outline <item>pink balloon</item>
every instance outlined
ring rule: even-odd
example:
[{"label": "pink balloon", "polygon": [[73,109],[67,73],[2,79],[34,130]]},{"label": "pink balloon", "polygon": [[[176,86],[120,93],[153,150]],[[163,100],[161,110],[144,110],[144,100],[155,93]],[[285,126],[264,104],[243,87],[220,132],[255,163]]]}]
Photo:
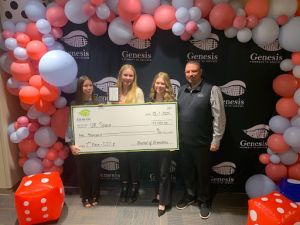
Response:
[{"label": "pink balloon", "polygon": [[247,22],[247,20],[245,16],[236,16],[233,22],[233,27],[234,27],[238,29],[242,29],[246,26]]},{"label": "pink balloon", "polygon": [[246,26],[249,28],[253,28],[258,24],[258,20],[256,16],[252,15],[251,15],[247,17],[247,22]]},{"label": "pink balloon", "polygon": [[54,162],[53,161],[46,158],[44,159],[43,159],[42,163],[45,169],[47,169],[51,168],[54,164]]},{"label": "pink balloon", "polygon": [[84,4],[83,7],[83,11],[87,16],[91,16],[95,14],[96,10],[94,6],[89,2],[88,2]]},{"label": "pink balloon", "polygon": [[167,30],[171,29],[173,25],[176,21],[175,12],[175,8],[169,5],[161,5],[155,10],[154,15],[154,19],[156,24],[159,28],[163,30]]},{"label": "pink balloon", "polygon": [[181,40],[186,41],[187,41],[191,38],[191,34],[190,34],[186,32],[185,32],[180,36]]},{"label": "pink balloon", "polygon": [[289,18],[287,15],[282,15],[278,17],[277,16],[276,20],[278,24],[282,26],[286,24],[288,22]]},{"label": "pink balloon", "polygon": [[296,163],[296,164],[289,166],[288,171],[288,178],[299,180],[300,180],[300,163]]},{"label": "pink balloon", "polygon": [[2,35],[3,39],[12,38],[14,37],[14,33],[10,31],[6,30],[2,32]]},{"label": "pink balloon", "polygon": [[185,31],[190,34],[191,34],[195,33],[198,29],[198,27],[196,23],[197,22],[191,21],[189,21],[185,26]]},{"label": "pink balloon", "polygon": [[118,7],[118,11],[121,18],[127,21],[132,21],[136,19],[140,16],[142,10],[142,6],[140,1],[138,0],[119,0]]},{"label": "pink balloon", "polygon": [[58,39],[62,37],[63,36],[63,32],[61,28],[56,27],[52,27],[51,31],[51,35],[52,34],[54,38]]},{"label": "pink balloon", "polygon": [[136,37],[137,37],[140,39],[145,40],[151,38],[154,34],[156,30],[156,25],[153,16],[152,16],[148,14],[143,14],[134,22],[133,27],[133,31]]},{"label": "pink balloon", "polygon": [[62,27],[66,25],[68,21],[68,19],[65,14],[64,12],[64,8],[62,6],[56,5],[58,6],[53,6],[47,9],[46,16],[47,19],[51,25],[51,26],[58,27]]},{"label": "pink balloon", "polygon": [[64,150],[60,150],[58,153],[58,157],[64,160],[65,159],[68,157],[69,152],[67,150],[63,149]]},{"label": "pink balloon", "polygon": [[95,35],[96,36],[100,36],[106,33],[107,29],[107,22],[98,18],[97,16],[92,16],[88,21],[88,27],[91,33]]},{"label": "pink balloon", "polygon": [[266,164],[270,163],[270,155],[266,153],[262,153],[264,154],[260,154],[259,159],[259,160],[262,164]]},{"label": "pink balloon", "polygon": [[199,8],[202,14],[202,17],[207,17],[209,14],[214,5],[213,1],[211,0],[195,0],[195,1],[194,5]]},{"label": "pink balloon", "polygon": [[19,118],[18,116],[17,122],[20,126],[21,127],[27,127],[27,126],[29,123],[29,119],[25,116],[20,116]]},{"label": "pink balloon", "polygon": [[235,18],[236,14],[236,13],[233,7],[228,3],[220,3],[216,5],[215,5],[213,9],[211,11],[209,15],[209,20],[212,26],[216,29],[220,30],[224,30],[232,26],[234,18]]},{"label": "pink balloon", "polygon": [[282,153],[288,151],[289,147],[289,146],[285,141],[282,134],[272,134],[267,140],[268,147],[274,152],[277,153]]},{"label": "pink balloon", "polygon": [[266,175],[271,179],[276,182],[276,181],[280,181],[283,178],[287,177],[287,173],[288,173],[287,167],[281,164],[273,164],[271,163],[267,165],[265,169]]}]

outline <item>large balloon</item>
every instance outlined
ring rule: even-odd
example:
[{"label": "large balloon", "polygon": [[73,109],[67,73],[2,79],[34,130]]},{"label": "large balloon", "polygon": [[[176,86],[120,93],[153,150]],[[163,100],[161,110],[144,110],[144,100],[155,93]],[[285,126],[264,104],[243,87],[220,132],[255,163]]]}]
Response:
[{"label": "large balloon", "polygon": [[106,33],[107,29],[107,22],[98,18],[97,16],[92,16],[88,21],[88,27],[91,33],[95,35],[96,36],[100,36]]},{"label": "large balloon", "polygon": [[30,78],[34,73],[35,72],[31,62],[27,61],[15,61],[11,63],[10,69],[11,73],[14,78],[18,81],[28,81]]},{"label": "large balloon", "polygon": [[57,27],[62,27],[66,25],[68,21],[68,19],[65,14],[64,9],[64,8],[58,5],[54,6],[53,6],[47,9],[46,16],[47,19],[52,26]]},{"label": "large balloon", "polygon": [[40,94],[38,89],[34,87],[30,86],[26,86],[21,88],[19,93],[19,97],[22,102],[26,104],[33,104],[37,102],[40,98]]},{"label": "large balloon", "polygon": [[147,14],[143,14],[134,22],[133,27],[133,31],[136,37],[143,40],[151,38],[154,34],[156,30],[156,25],[153,16]]},{"label": "large balloon", "polygon": [[287,171],[288,173],[287,167],[281,164],[276,164],[270,163],[266,166],[265,171],[267,176],[271,179],[276,182],[281,180],[283,178],[287,177]]},{"label": "large balloon", "polygon": [[298,158],[298,153],[297,153],[290,149],[286,152],[279,154],[280,160],[282,164],[287,165],[291,165],[297,162]]},{"label": "large balloon", "polygon": [[153,15],[156,8],[159,7],[160,3],[160,0],[150,0],[152,1],[146,0],[141,0],[142,10],[143,13],[149,14]]},{"label": "large balloon", "polygon": [[49,147],[53,145],[56,142],[57,138],[56,134],[53,131],[50,127],[46,127],[46,126],[38,129],[34,135],[34,139],[37,144],[42,147]]},{"label": "large balloon", "polygon": [[43,79],[49,83],[58,86],[65,86],[71,83],[76,77],[78,69],[77,64],[74,58],[68,53],[64,51],[58,50],[54,50],[48,52],[41,57],[39,64],[39,70]]},{"label": "large balloon", "polygon": [[268,138],[267,142],[268,146],[273,152],[277,153],[281,153],[285,152],[289,149],[289,145],[285,142],[285,140],[281,134],[273,134]]},{"label": "large balloon", "polygon": [[262,174],[257,174],[248,178],[245,184],[245,188],[246,192],[249,197],[250,198],[254,198],[266,195],[276,190],[276,185],[271,179],[266,176]]},{"label": "large balloon", "polygon": [[300,127],[291,127],[289,128],[285,131],[283,136],[285,140],[285,142],[294,148],[300,148]]},{"label": "large balloon", "polygon": [[291,18],[288,23],[281,27],[279,35],[279,40],[280,46],[286,50],[293,52],[295,52],[300,51],[300,38],[298,38],[300,35],[300,17],[293,17],[295,18]]},{"label": "large balloon", "polygon": [[33,21],[37,21],[37,20],[45,18],[46,11],[46,7],[39,1],[30,0],[25,6],[25,11],[26,15],[29,19]]},{"label": "large balloon", "polygon": [[296,115],[298,111],[298,106],[295,102],[293,98],[289,98],[283,97],[278,100],[276,104],[276,110],[279,115],[286,117],[292,117]]},{"label": "large balloon", "polygon": [[171,29],[173,25],[176,21],[175,14],[175,10],[172,6],[166,5],[161,5],[155,10],[154,15],[154,19],[156,24],[159,28],[163,30],[167,30]]},{"label": "large balloon", "polygon": [[248,0],[245,6],[245,10],[248,16],[254,16],[260,19],[266,16],[268,12],[269,8],[269,0]]},{"label": "large balloon", "polygon": [[252,37],[254,42],[259,45],[264,45],[273,43],[277,38],[279,33],[279,27],[275,20],[271,18],[264,18],[262,19],[261,19],[258,25],[252,30],[253,35]]},{"label": "large balloon", "polygon": [[43,166],[41,160],[37,158],[33,158],[29,159],[25,162],[23,166],[23,170],[26,175],[31,175],[41,173],[43,172]]},{"label": "large balloon", "polygon": [[111,22],[108,28],[108,34],[112,42],[118,45],[124,45],[126,44],[132,39],[133,35],[132,26],[131,22],[125,21],[123,20],[119,17],[117,17]]},{"label": "large balloon", "polygon": [[273,89],[275,92],[277,94],[283,97],[293,97],[294,94],[298,87],[298,83],[296,78],[293,76],[289,74],[284,74],[277,76],[273,81]]},{"label": "large balloon", "polygon": [[269,126],[272,131],[276,133],[282,133],[280,134],[284,133],[285,130],[291,126],[290,121],[286,118],[279,115],[276,115],[271,118],[269,122]]},{"label": "large balloon", "polygon": [[270,4],[269,12],[268,17],[271,17],[275,19],[283,15],[290,17],[294,16],[295,12],[296,14],[297,6],[297,0],[284,0],[286,1],[278,0],[272,0]]},{"label": "large balloon", "polygon": [[136,19],[140,16],[142,10],[142,6],[140,1],[138,0],[119,0],[118,7],[118,11],[121,18],[127,21],[132,21]]},{"label": "large balloon", "polygon": [[83,7],[86,1],[78,0],[71,0],[73,1],[68,1],[65,6],[64,11],[67,18],[72,22],[76,24],[81,24],[87,21],[89,17],[85,14],[84,15]]},{"label": "large balloon", "polygon": [[220,30],[224,30],[232,26],[234,18],[235,18],[236,14],[236,13],[232,6],[228,3],[221,3],[214,6],[209,15],[209,20],[212,26],[216,29]]}]

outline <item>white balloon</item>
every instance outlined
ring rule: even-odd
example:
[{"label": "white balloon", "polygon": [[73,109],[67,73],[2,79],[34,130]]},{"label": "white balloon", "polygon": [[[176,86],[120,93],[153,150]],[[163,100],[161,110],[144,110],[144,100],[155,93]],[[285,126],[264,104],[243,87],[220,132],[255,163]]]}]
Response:
[{"label": "white balloon", "polygon": [[41,158],[45,158],[47,154],[48,150],[49,149],[44,147],[40,147],[36,150],[38,151],[36,152],[38,157]]},{"label": "white balloon", "polygon": [[74,58],[68,53],[64,51],[58,50],[52,50],[43,55],[39,62],[39,72],[40,72],[43,79],[51,84],[58,86],[64,86],[70,84],[76,77],[78,70],[77,64]]},{"label": "white balloon", "polygon": [[48,46],[48,51],[56,50],[60,50],[64,51],[64,46],[60,43],[56,41],[55,41],[53,45]]},{"label": "white balloon", "polygon": [[119,0],[107,0],[106,3],[110,9],[111,10],[117,15],[118,15],[118,4]]},{"label": "white balloon", "polygon": [[297,89],[295,93],[294,94],[294,100],[296,103],[296,104],[300,106],[300,89]]},{"label": "white balloon", "polygon": [[261,19],[257,26],[252,30],[252,38],[254,42],[258,45],[264,45],[273,43],[278,37],[279,33],[279,27],[277,23],[274,19],[270,18],[264,18],[262,19]]},{"label": "white balloon", "polygon": [[228,38],[233,38],[237,36],[237,34],[238,30],[234,27],[231,27],[224,30],[225,37],[226,36]]},{"label": "white balloon", "polygon": [[212,30],[210,23],[205,19],[201,18],[198,22],[197,25],[198,29],[194,34],[193,32],[192,37],[196,40],[203,40],[207,38],[210,34],[211,32],[211,28]]},{"label": "white balloon", "polygon": [[16,31],[16,27],[14,23],[10,20],[7,20],[3,22],[2,25],[3,30],[8,30],[6,31],[14,32]]},{"label": "white balloon", "polygon": [[[295,126],[300,127],[300,116],[298,115],[297,115],[293,117],[290,122],[292,126]],[[298,96],[300,97],[300,92],[298,92]],[[295,100],[295,96],[294,94],[294,98]]]},{"label": "white balloon", "polygon": [[42,40],[45,45],[49,47],[49,46],[53,46],[55,42],[55,37],[54,39],[53,35],[49,34],[45,34],[44,36],[43,34]]},{"label": "white balloon", "polygon": [[43,126],[45,127],[41,127],[35,132],[34,136],[34,140],[36,143],[37,144],[42,147],[49,147],[53,145],[56,142],[57,138],[56,134],[54,132],[51,127]]},{"label": "white balloon", "polygon": [[236,16],[246,16],[246,13],[244,9],[240,8],[239,8],[237,9],[236,10]]},{"label": "white balloon", "polygon": [[46,11],[46,7],[38,0],[32,0],[28,1],[24,8],[25,10],[26,15],[30,20],[34,21],[38,21],[40,19],[44,19],[45,17]]},{"label": "white balloon", "polygon": [[38,122],[42,125],[49,125],[51,120],[51,117],[50,116],[46,114],[43,114],[38,117]]},{"label": "white balloon", "polygon": [[27,117],[31,119],[37,119],[42,113],[37,110],[34,106],[31,106],[27,112]]},{"label": "white balloon", "polygon": [[294,66],[291,59],[283,59],[285,60],[281,61],[280,65],[280,69],[283,71],[288,72],[286,71],[290,71],[292,70]]},{"label": "white balloon", "polygon": [[245,43],[251,40],[252,34],[251,30],[248,28],[244,28],[240,30],[237,33],[237,38],[239,42],[244,43]]},{"label": "white balloon", "polygon": [[76,24],[81,24],[86,22],[89,18],[82,10],[84,5],[87,1],[88,0],[71,0],[73,1],[68,1],[65,6],[64,11],[67,18],[72,22]]},{"label": "white balloon", "polygon": [[13,52],[16,59],[17,58],[19,60],[26,60],[28,59],[27,50],[24,48],[20,47],[16,47]]},{"label": "white balloon", "polygon": [[100,19],[104,20],[108,18],[110,14],[110,10],[108,6],[106,6],[108,5],[104,3],[100,5],[96,8],[96,14]]},{"label": "white balloon", "polygon": [[19,81],[16,80],[12,77],[10,77],[7,81],[7,87],[12,88],[18,88],[19,86]]},{"label": "white balloon", "polygon": [[14,50],[18,45],[16,39],[14,38],[10,38],[12,37],[8,38],[5,40],[5,47],[10,50]]},{"label": "white balloon", "polygon": [[289,17],[292,17],[296,13],[298,4],[297,0],[283,0],[285,1],[279,0],[271,0],[269,6],[269,11],[268,16],[273,18],[275,19],[280,16],[285,15]]},{"label": "white balloon", "polygon": [[3,53],[0,57],[0,65],[2,69],[6,72],[10,74],[10,66],[12,63],[11,59],[10,58],[7,53]]},{"label": "white balloon", "polygon": [[156,8],[159,7],[160,4],[160,0],[154,0],[148,1],[150,0],[141,0],[142,10],[143,13],[145,13],[153,15]]},{"label": "white balloon", "polygon": [[24,22],[18,22],[16,25],[16,32],[24,32],[26,29],[27,24]]},{"label": "white balloon", "polygon": [[193,0],[183,0],[185,1],[181,0],[172,0],[172,3],[173,7],[177,9],[181,7],[184,7],[188,9],[192,7],[193,7]]},{"label": "white balloon", "polygon": [[295,18],[291,18],[285,25],[280,28],[279,38],[279,42],[281,47],[288,51],[295,52],[300,51],[300,17],[293,17]]},{"label": "white balloon", "polygon": [[7,132],[9,136],[14,132],[15,132],[14,123],[10,123],[7,129]]},{"label": "white balloon", "polygon": [[184,7],[181,7],[177,9],[175,15],[178,22],[185,23],[189,20],[190,20],[190,17],[188,9]]},{"label": "white balloon", "polygon": [[66,98],[61,96],[61,97],[58,98],[54,103],[55,107],[58,108],[62,108],[66,106],[67,102]]},{"label": "white balloon", "polygon": [[51,29],[51,26],[48,20],[44,19],[40,19],[36,22],[36,26],[39,32],[43,34],[47,34],[50,33]]},{"label": "white balloon", "polygon": [[193,7],[189,9],[189,16],[191,20],[196,22],[200,19],[202,14],[201,13],[200,9],[197,7]]},{"label": "white balloon", "polygon": [[10,135],[10,141],[14,143],[18,143],[22,140],[17,136],[16,132],[12,132]]},{"label": "white balloon", "polygon": [[296,66],[294,66],[293,70],[293,74],[296,78],[300,78],[300,66],[298,65]]},{"label": "white balloon", "polygon": [[132,38],[133,36],[132,25],[130,22],[122,20],[120,17],[116,17],[109,25],[108,30],[108,34],[112,42],[118,45],[124,45],[128,43]]},{"label": "white balloon", "polygon": [[175,22],[177,23],[174,23],[172,27],[172,31],[174,35],[178,36],[182,35],[185,31],[185,25],[179,22]]},{"label": "white balloon", "polygon": [[20,140],[22,140],[28,137],[29,135],[29,129],[26,127],[21,127],[16,130],[16,134]]}]

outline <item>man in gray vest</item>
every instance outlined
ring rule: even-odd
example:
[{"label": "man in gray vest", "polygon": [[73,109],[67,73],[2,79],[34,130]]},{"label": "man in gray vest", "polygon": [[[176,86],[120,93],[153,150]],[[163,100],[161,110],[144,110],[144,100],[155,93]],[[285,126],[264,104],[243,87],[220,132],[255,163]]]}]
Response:
[{"label": "man in gray vest", "polygon": [[220,89],[216,86],[212,86],[203,79],[201,65],[196,61],[188,61],[185,68],[185,76],[188,83],[181,87],[178,94],[179,116],[180,150],[180,158],[185,190],[183,199],[178,202],[176,206],[177,209],[183,209],[195,202],[197,199],[201,218],[206,220],[210,215],[210,204],[212,199],[211,192],[210,178],[211,166],[211,153],[217,151],[224,133],[226,121],[223,99]]}]

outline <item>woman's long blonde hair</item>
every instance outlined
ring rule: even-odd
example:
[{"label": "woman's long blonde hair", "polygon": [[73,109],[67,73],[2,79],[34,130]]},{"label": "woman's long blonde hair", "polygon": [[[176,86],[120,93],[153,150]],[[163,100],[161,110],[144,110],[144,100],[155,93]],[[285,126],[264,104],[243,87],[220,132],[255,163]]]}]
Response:
[{"label": "woman's long blonde hair", "polygon": [[174,101],[175,99],[173,92],[173,91],[170,79],[168,74],[164,72],[160,72],[156,74],[153,80],[150,92],[150,99],[155,100],[156,96],[156,93],[154,87],[155,83],[158,78],[162,78],[164,81],[166,85],[166,89],[165,93],[163,97],[163,101],[167,101],[166,102],[170,101]]},{"label": "woman's long blonde hair", "polygon": [[134,77],[133,81],[129,88],[128,92],[126,96],[125,103],[136,103],[136,93],[138,88],[137,83],[137,74],[135,69],[134,66],[133,66],[129,64],[124,64],[120,69],[118,74],[117,85],[119,92],[120,96],[123,92],[123,87],[122,76],[123,72],[127,69],[129,69],[133,71]]}]

